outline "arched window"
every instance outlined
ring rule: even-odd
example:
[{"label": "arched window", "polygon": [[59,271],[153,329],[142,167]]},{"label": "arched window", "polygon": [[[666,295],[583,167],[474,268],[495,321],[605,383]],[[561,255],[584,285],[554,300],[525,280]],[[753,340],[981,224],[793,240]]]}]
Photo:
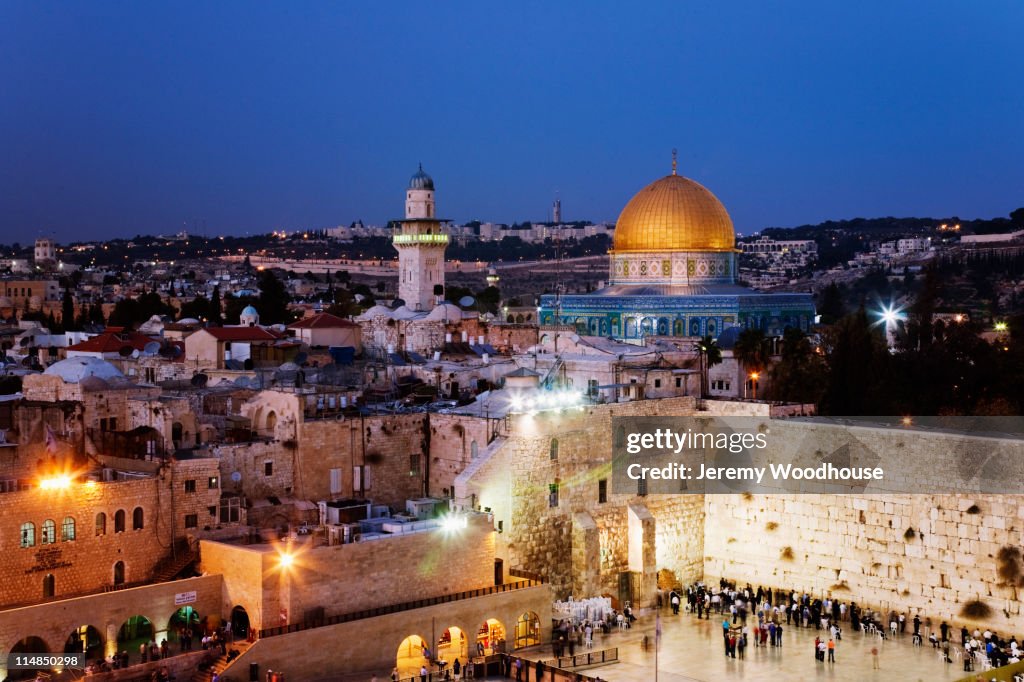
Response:
[{"label": "arched window", "polygon": [[52,598],[55,594],[55,578],[53,574],[47,574],[43,579],[43,598]]},{"label": "arched window", "polygon": [[123,561],[119,561],[114,564],[113,571],[113,585],[121,585],[125,583],[125,566]]},{"label": "arched window", "polygon": [[61,536],[62,542],[75,541],[75,518],[68,516],[63,519],[62,525]]},{"label": "arched window", "polygon": [[21,525],[21,538],[20,545],[23,549],[35,546],[35,524],[30,522],[26,522]]},{"label": "arched window", "polygon": [[136,507],[133,511],[133,530],[139,530],[143,529],[144,525],[144,512],[142,507]]},{"label": "arched window", "polygon": [[106,534],[106,516],[104,512],[101,512],[96,515],[95,522],[95,536],[102,536]]},{"label": "arched window", "polygon": [[557,460],[558,456],[558,452],[559,444],[558,439],[552,438],[550,445],[550,460]]},{"label": "arched window", "polygon": [[124,510],[119,510],[115,513],[114,520],[114,532],[116,533],[125,532],[126,515]]},{"label": "arched window", "polygon": [[56,526],[54,520],[46,519],[41,526],[41,536],[40,540],[42,545],[53,544],[56,540]]}]

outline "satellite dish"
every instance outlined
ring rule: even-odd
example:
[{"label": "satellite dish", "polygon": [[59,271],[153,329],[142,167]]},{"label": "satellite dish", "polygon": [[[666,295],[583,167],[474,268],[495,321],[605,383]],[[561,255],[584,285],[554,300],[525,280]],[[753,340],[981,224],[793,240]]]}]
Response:
[{"label": "satellite dish", "polygon": [[475,305],[475,298],[467,295],[459,299],[458,304],[462,307],[466,308]]},{"label": "satellite dish", "polygon": [[131,345],[125,345],[120,348],[118,352],[120,356],[126,358],[132,355],[135,350]]},{"label": "satellite dish", "polygon": [[134,349],[131,354],[132,359],[137,359],[139,358],[141,354],[139,350],[138,349]]},{"label": "satellite dish", "polygon": [[148,356],[156,355],[160,350],[160,342],[153,341],[148,343],[144,346],[143,353]]},{"label": "satellite dish", "polygon": [[206,386],[209,378],[206,374],[198,373],[193,376],[190,381],[191,385],[198,388],[202,388]]},{"label": "satellite dish", "polygon": [[240,472],[239,471],[235,471],[230,474],[230,478],[233,482],[237,483],[241,481],[242,480],[242,476]]}]

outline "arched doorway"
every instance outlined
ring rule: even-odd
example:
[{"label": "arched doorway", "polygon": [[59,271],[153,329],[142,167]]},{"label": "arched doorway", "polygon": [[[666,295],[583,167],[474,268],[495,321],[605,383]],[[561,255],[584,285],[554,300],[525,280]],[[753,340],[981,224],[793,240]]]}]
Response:
[{"label": "arched doorway", "polygon": [[444,630],[438,640],[435,658],[442,659],[451,663],[456,657],[464,664],[469,656],[469,644],[467,640],[466,633],[460,628],[452,626]]},{"label": "arched doorway", "polygon": [[502,623],[496,619],[491,618],[481,624],[476,637],[476,650],[479,655],[488,655],[505,652],[505,646],[506,636],[505,629]]},{"label": "arched doorway", "polygon": [[277,422],[277,416],[274,411],[270,411],[267,415],[266,420],[265,430],[269,436],[273,436],[274,434]]},{"label": "arched doorway", "polygon": [[418,635],[410,635],[403,640],[396,651],[396,665],[402,678],[418,676],[420,667],[425,665],[429,666],[429,662],[424,656],[426,641]]},{"label": "arched doorway", "polygon": [[[50,648],[42,638],[34,636],[28,636],[15,644],[10,651],[11,654],[38,654],[50,652]],[[37,669],[14,669],[8,670],[8,680],[34,679],[39,671],[46,670],[44,667]]]},{"label": "arched doorway", "polygon": [[187,634],[186,630],[191,630],[193,641],[202,637],[200,625],[200,617],[193,607],[189,606],[184,606],[175,611],[169,619],[167,626],[167,638],[169,642],[174,642],[181,641],[182,634]]},{"label": "arched doorway", "polygon": [[541,635],[539,618],[536,613],[530,611],[522,614],[517,621],[515,635],[515,648],[517,649],[540,644]]},{"label": "arched doorway", "polygon": [[113,571],[113,584],[116,586],[125,584],[125,566],[123,561],[119,561],[114,564]]},{"label": "arched doorway", "polygon": [[231,631],[234,637],[240,639],[245,639],[249,636],[250,622],[247,612],[244,607],[237,605],[232,610],[230,618],[231,627]]},{"label": "arched doorway", "polygon": [[155,631],[153,626],[149,619],[140,615],[130,616],[120,627],[117,636],[117,651],[128,651],[131,656],[137,655],[141,644],[154,641]]},{"label": "arched doorway", "polygon": [[104,654],[104,643],[101,635],[98,629],[89,625],[83,625],[71,632],[64,646],[64,653],[84,653],[87,660],[94,660],[103,658]]}]

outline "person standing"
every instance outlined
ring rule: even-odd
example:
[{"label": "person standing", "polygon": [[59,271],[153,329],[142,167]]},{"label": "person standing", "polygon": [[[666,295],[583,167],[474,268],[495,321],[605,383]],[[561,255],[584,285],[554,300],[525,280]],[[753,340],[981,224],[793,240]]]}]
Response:
[{"label": "person standing", "polygon": [[421,665],[420,674],[420,676],[421,682],[425,682],[427,681],[428,673],[427,669],[425,665]]},{"label": "person standing", "polygon": [[457,656],[453,662],[452,669],[455,679],[458,680],[460,676],[462,666]]},{"label": "person standing", "polygon": [[828,661],[830,663],[835,663],[835,651],[836,645],[834,639],[830,638],[827,643]]}]

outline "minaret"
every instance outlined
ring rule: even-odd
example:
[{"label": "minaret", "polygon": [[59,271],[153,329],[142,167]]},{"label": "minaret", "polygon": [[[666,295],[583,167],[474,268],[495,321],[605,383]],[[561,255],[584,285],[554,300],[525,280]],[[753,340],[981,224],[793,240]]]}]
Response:
[{"label": "minaret", "polygon": [[393,244],[399,254],[399,296],[410,310],[429,311],[444,297],[444,255],[449,239],[443,228],[443,221],[436,218],[433,181],[420,166],[417,173],[412,176],[406,193],[405,210],[405,220],[399,221],[399,227],[393,235]]}]

